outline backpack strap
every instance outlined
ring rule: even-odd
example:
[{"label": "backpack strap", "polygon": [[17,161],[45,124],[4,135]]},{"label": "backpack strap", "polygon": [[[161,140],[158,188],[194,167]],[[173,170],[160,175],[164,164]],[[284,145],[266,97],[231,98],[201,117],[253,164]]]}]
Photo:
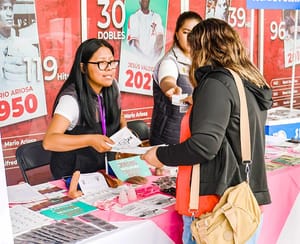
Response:
[{"label": "backpack strap", "polygon": [[[246,169],[247,181],[249,184],[249,179],[250,169],[249,165],[252,163],[251,156],[251,147],[250,132],[248,112],[245,90],[241,79],[237,73],[230,69],[228,69],[233,76],[237,87],[240,99],[240,139],[241,147],[242,163],[246,164]],[[191,181],[191,190],[189,208],[192,213],[194,213],[198,210],[200,186],[200,163],[193,165]]]}]

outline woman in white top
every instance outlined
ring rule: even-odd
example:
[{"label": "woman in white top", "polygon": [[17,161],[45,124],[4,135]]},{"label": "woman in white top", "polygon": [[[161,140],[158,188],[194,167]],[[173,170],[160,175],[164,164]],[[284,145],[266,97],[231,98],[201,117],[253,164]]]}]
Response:
[{"label": "woman in white top", "polygon": [[126,122],[122,114],[120,106],[120,95],[115,76],[118,60],[114,60],[114,52],[113,48],[107,41],[93,38],[82,43],[77,50],[74,62],[69,76],[63,85],[58,94],[54,104],[52,120],[46,132],[43,142],[44,148],[53,152],[50,164],[51,171],[55,179],[71,175],[76,171],[83,173],[93,172],[105,168],[106,153],[112,148],[108,144],[113,144],[113,142],[109,137],[122,127],[126,126]]},{"label": "woman in white top", "polygon": [[191,105],[192,101],[191,96],[193,89],[189,79],[189,69],[191,64],[190,49],[187,40],[187,36],[194,26],[199,23],[202,19],[200,15],[192,11],[188,11],[183,13],[177,18],[176,27],[174,35],[174,43],[172,47],[158,63],[154,69],[153,78],[153,93],[154,105],[151,124],[150,141],[150,145],[167,144],[174,144],[179,143],[180,128],[180,124],[187,107],[187,104],[182,104],[182,106],[177,106],[172,103],[172,95],[187,94],[188,97],[183,101]]}]

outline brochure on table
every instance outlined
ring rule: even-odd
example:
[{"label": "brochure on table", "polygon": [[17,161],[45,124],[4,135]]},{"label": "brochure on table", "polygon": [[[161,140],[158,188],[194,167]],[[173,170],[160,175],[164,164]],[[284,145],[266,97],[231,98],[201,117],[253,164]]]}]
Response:
[{"label": "brochure on table", "polygon": [[129,178],[135,176],[141,176],[145,177],[151,175],[151,172],[146,162],[139,157],[141,156],[133,156],[135,157],[130,157],[122,159],[115,160],[109,161],[109,165],[113,171],[116,176],[121,180],[124,181]]},{"label": "brochure on table", "polygon": [[42,194],[38,192],[39,191],[27,183],[22,183],[17,185],[9,186],[7,187],[8,197],[9,203],[20,203],[18,204],[25,203],[34,202],[39,201],[46,200],[46,197]]},{"label": "brochure on table", "polygon": [[[7,189],[6,179],[4,166],[4,162],[2,148],[2,144],[0,143],[0,194],[1,198],[0,205],[0,217],[1,215],[0,224],[1,233],[0,238],[0,243],[11,244],[13,243],[13,237],[12,232],[10,215],[8,202]],[[0,135],[0,140],[1,142],[1,133]]]}]

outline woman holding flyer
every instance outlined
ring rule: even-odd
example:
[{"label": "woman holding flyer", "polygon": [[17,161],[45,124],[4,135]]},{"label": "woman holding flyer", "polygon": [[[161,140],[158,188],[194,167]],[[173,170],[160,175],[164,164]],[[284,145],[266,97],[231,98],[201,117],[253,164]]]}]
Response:
[{"label": "woman holding flyer", "polygon": [[114,49],[107,41],[93,38],[85,41],[81,44],[77,50],[74,62],[69,76],[63,85],[58,94],[54,103],[53,116],[52,120],[46,132],[43,142],[44,148],[53,152],[50,167],[54,178],[59,179],[65,176],[70,176],[76,171],[83,173],[89,173],[105,168],[106,154],[109,158],[113,158],[112,153],[106,153],[111,150],[110,144],[115,144],[109,137],[121,128],[126,126],[126,121],[123,116],[120,106],[120,95],[117,83],[115,79],[116,69],[119,61],[114,59]]}]

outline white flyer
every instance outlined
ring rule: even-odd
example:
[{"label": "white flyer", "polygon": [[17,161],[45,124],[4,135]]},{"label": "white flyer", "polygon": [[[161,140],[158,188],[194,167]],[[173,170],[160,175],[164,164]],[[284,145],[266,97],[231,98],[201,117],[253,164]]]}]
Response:
[{"label": "white flyer", "polygon": [[110,146],[112,146],[112,150],[110,151],[117,152],[121,152],[131,150],[138,147],[142,142],[142,141],[133,134],[127,127],[124,127],[121,129],[110,137],[110,138],[116,143]]}]

